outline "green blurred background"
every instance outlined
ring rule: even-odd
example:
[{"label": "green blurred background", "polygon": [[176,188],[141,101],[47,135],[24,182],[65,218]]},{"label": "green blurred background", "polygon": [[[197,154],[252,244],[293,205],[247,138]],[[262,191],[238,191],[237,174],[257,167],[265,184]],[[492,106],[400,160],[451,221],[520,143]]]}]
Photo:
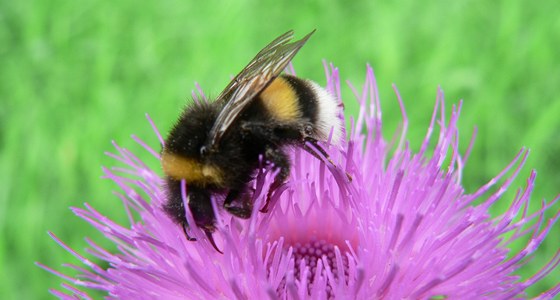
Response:
[{"label": "green blurred background", "polygon": [[[365,77],[365,64],[370,62],[376,73],[384,112],[384,130],[388,137],[402,119],[390,83],[395,83],[402,94],[410,120],[409,139],[416,150],[428,126],[438,84],[445,90],[448,107],[464,98],[461,122],[463,150],[466,146],[473,128],[478,125],[479,134],[463,179],[467,192],[471,192],[497,174],[523,145],[532,148],[532,154],[515,186],[523,185],[531,167],[538,170],[537,186],[533,197],[536,207],[543,198],[551,201],[560,191],[559,160],[560,146],[560,60],[557,55],[560,42],[560,7],[557,1],[496,1],[474,0],[442,1],[402,1],[398,5],[375,1],[237,1],[121,1],[18,1],[0,0],[0,230],[0,289],[3,299],[49,299],[47,288],[59,286],[61,280],[33,265],[38,261],[58,269],[63,262],[77,262],[46,235],[50,229],[75,249],[83,249],[85,235],[100,240],[100,234],[72,214],[67,207],[88,202],[110,217],[121,220],[125,217],[119,200],[111,194],[116,185],[100,178],[102,167],[116,164],[102,152],[112,151],[111,140],[131,149],[157,167],[153,158],[130,139],[130,134],[136,134],[156,148],[158,143],[143,114],[148,113],[164,133],[177,116],[197,81],[212,95],[216,95],[232,75],[241,69],[256,52],[273,38],[291,28],[299,38],[316,27],[317,31],[293,62],[299,75],[324,83],[322,59],[334,62],[340,69],[341,77],[359,85]],[[560,229],[556,226],[534,260],[525,269],[525,277],[538,269],[559,247]],[[548,279],[529,291],[534,294],[556,283],[560,274],[557,269]],[[356,107],[346,88],[347,115],[354,115]],[[507,207],[512,196],[510,191],[501,202],[501,207]]]}]

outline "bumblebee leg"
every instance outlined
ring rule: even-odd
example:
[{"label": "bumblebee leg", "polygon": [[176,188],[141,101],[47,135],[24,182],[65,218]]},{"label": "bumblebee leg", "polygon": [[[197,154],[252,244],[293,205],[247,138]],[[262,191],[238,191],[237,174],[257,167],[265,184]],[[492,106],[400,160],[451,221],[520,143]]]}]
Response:
[{"label": "bumblebee leg", "polygon": [[181,223],[183,230],[183,231],[187,240],[190,241],[196,241],[197,239],[193,237],[192,237],[188,234],[187,229],[189,229],[189,226],[187,222],[185,221],[186,222],[182,222],[182,225]]},{"label": "bumblebee leg", "polygon": [[[195,222],[196,226],[203,230],[212,246],[219,252],[222,253],[218,248],[211,234],[215,231],[215,217],[212,205],[209,191],[189,186],[187,190],[187,195],[189,199],[189,208]],[[169,217],[176,223],[181,226],[185,235],[187,240],[192,241],[196,241],[196,238],[192,237],[187,233],[190,226],[186,219],[185,210],[181,189],[181,182],[170,178],[167,178],[166,182],[168,191],[167,200],[163,207],[164,210]]]},{"label": "bumblebee leg", "polygon": [[224,254],[217,246],[214,240],[212,235],[215,230],[215,216],[211,201],[210,193],[206,190],[202,189],[191,188],[189,191],[189,207],[190,209],[196,224],[199,228],[203,230],[208,239],[209,243],[220,253]]},{"label": "bumblebee leg", "polygon": [[242,134],[251,136],[266,140],[273,144],[283,144],[286,140],[291,141],[298,141],[304,138],[304,133],[310,125],[303,125],[295,123],[280,123],[272,121],[270,122],[244,122],[241,126]]},{"label": "bumblebee leg", "polygon": [[[251,194],[250,196],[246,191],[245,193],[238,189],[233,189],[229,191],[224,202],[224,207],[228,212],[237,217],[241,218],[246,219],[250,218],[252,211],[253,206]],[[241,206],[234,205],[234,201],[236,202],[240,202]]]},{"label": "bumblebee leg", "polygon": [[[241,128],[245,134],[250,134],[257,137],[265,139],[273,143],[279,144],[286,139],[299,142],[301,147],[306,151],[321,161],[322,159],[320,155],[323,155],[329,164],[336,170],[337,168],[327,152],[319,145],[317,140],[312,137],[314,129],[312,123],[277,123],[247,122],[242,124]],[[344,173],[349,181],[353,181],[351,175],[346,172]],[[310,143],[313,147],[311,147],[306,143]]]},{"label": "bumblebee leg", "polygon": [[[332,160],[327,152],[319,145],[317,140],[310,138],[305,138],[303,143],[302,148],[315,157],[320,160],[322,160],[322,159],[317,152],[317,151],[326,158],[326,160],[330,163],[336,168],[336,166]],[[309,143],[316,149],[312,149],[314,148],[308,146],[307,143]]]},{"label": "bumblebee leg", "polygon": [[180,181],[174,180],[170,178],[167,178],[166,182],[168,193],[167,198],[167,202],[162,206],[165,212],[173,221],[181,226],[186,237],[190,241],[195,241],[196,239],[192,237],[188,234],[188,230],[190,226],[187,221],[185,214],[185,209],[183,199],[181,193],[181,185]]},{"label": "bumblebee leg", "polygon": [[192,214],[194,220],[196,224],[199,228],[213,232],[215,228],[215,217],[213,209],[211,202],[210,193],[202,189],[189,188],[188,192],[189,200],[189,207]]},{"label": "bumblebee leg", "polygon": [[217,246],[213,238],[213,234],[212,236],[213,231],[214,230],[210,231],[203,229],[206,235],[208,240],[215,250],[221,254],[223,254],[223,253]]},{"label": "bumblebee leg", "polygon": [[[337,167],[330,157],[328,153],[319,145],[317,140],[310,138],[306,138],[302,146],[302,148],[315,157],[320,160],[322,160],[322,159],[317,152],[318,152],[325,157],[328,162],[336,169],[337,169]],[[353,178],[352,177],[349,173],[345,172],[347,179],[351,182]],[[310,147],[306,144],[309,143],[314,147]]]},{"label": "bumblebee leg", "polygon": [[264,206],[260,210],[260,212],[267,213],[269,208],[271,198],[274,191],[281,187],[289,176],[290,168],[290,162],[288,157],[282,150],[277,148],[267,147],[265,154],[266,160],[274,164],[275,167],[279,169],[279,172],[276,176],[273,182],[270,186],[266,198]]}]

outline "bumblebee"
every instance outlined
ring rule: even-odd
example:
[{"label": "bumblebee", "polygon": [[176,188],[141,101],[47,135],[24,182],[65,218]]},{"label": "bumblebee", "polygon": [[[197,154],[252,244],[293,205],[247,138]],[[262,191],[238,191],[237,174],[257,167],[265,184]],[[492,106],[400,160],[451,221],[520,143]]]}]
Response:
[{"label": "bumblebee", "polygon": [[161,162],[166,178],[167,201],[163,207],[168,216],[183,228],[187,239],[194,240],[187,234],[188,225],[182,194],[182,180],[186,183],[189,209],[197,226],[202,229],[214,247],[219,251],[212,237],[215,227],[215,216],[211,200],[214,195],[225,195],[223,206],[229,213],[240,218],[250,218],[253,208],[251,183],[262,160],[279,170],[269,189],[266,202],[260,212],[267,212],[271,193],[283,185],[290,172],[290,160],[284,149],[290,146],[299,146],[316,156],[329,157],[316,142],[323,141],[337,142],[342,136],[341,120],[338,116],[339,106],[334,97],[316,83],[290,75],[281,75],[283,70],[314,32],[310,33],[300,40],[291,42],[293,31],[289,31],[274,40],[260,51],[249,63],[228,85],[213,102],[198,101],[187,106],[170,132],[163,147]]}]

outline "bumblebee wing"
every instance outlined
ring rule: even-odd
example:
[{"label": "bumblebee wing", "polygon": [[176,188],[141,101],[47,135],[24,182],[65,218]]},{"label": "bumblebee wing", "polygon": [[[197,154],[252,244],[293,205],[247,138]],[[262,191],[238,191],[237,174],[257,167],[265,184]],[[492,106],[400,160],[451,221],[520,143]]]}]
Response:
[{"label": "bumblebee wing", "polygon": [[222,108],[208,136],[209,139],[207,144],[211,149],[216,146],[235,120],[239,117],[241,113],[268,84],[280,74],[295,55],[313,33],[313,31],[300,40],[291,43],[287,43],[293,38],[293,31],[288,31],[274,40],[260,51],[251,61],[230,83],[218,97],[216,101],[221,102]]},{"label": "bumblebee wing", "polygon": [[222,92],[216,100],[224,102],[231,98],[232,91],[234,93],[235,88],[239,86],[242,81],[247,80],[255,76],[254,74],[257,70],[256,65],[259,65],[259,62],[262,62],[265,57],[269,56],[274,52],[274,48],[287,43],[293,36],[293,31],[291,30],[283,34],[278,37],[262,49],[250,62],[228,85]]}]

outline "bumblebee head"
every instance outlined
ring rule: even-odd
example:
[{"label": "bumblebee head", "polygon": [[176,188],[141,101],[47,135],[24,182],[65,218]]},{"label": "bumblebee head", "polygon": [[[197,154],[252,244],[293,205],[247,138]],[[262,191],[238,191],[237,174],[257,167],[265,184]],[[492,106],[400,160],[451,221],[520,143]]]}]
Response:
[{"label": "bumblebee head", "polygon": [[220,182],[221,178],[220,171],[212,162],[212,152],[205,146],[208,137],[208,133],[214,124],[217,114],[217,109],[213,106],[207,103],[199,103],[194,105],[190,105],[183,113],[180,118],[171,131],[162,152],[162,165],[164,173],[171,178],[178,180],[184,179],[188,182],[197,182],[201,185]]},{"label": "bumblebee head", "polygon": [[164,147],[164,152],[173,153],[185,157],[195,159],[201,159],[209,155],[209,150],[206,144],[208,133],[212,127],[216,119],[217,111],[215,107],[205,102],[191,105],[185,110],[169,134],[168,138]]}]

